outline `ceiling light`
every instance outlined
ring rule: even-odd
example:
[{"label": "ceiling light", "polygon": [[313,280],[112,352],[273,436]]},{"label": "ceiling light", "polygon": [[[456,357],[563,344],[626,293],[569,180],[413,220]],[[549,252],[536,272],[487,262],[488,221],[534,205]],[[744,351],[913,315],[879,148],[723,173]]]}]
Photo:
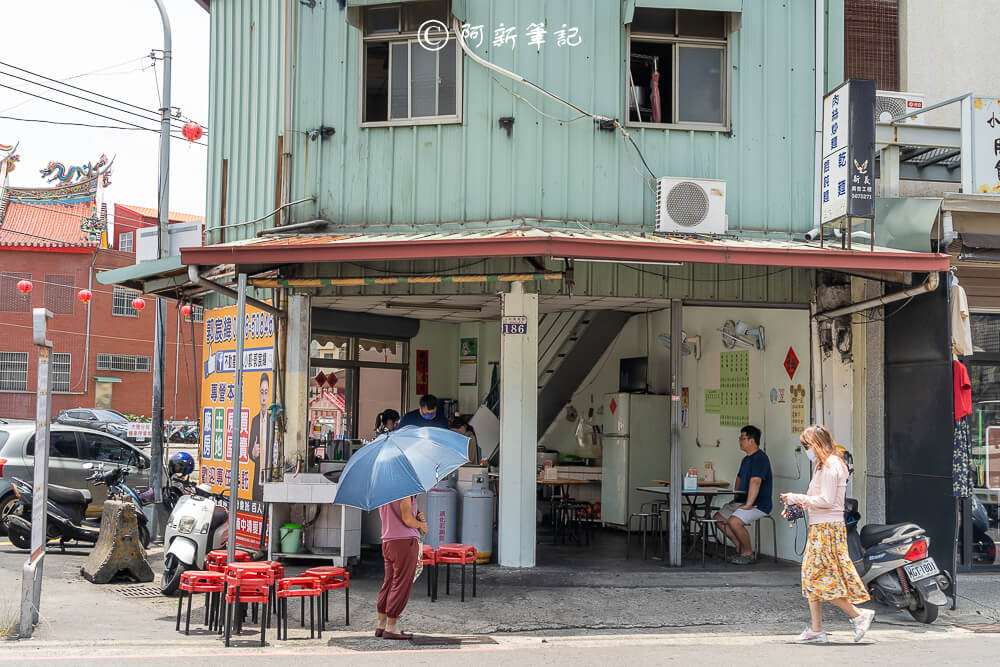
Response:
[{"label": "ceiling light", "polygon": [[470,305],[460,305],[444,303],[438,303],[432,302],[428,303],[410,302],[385,302],[384,307],[390,309],[425,310],[437,310],[478,312],[482,311],[482,306]]}]

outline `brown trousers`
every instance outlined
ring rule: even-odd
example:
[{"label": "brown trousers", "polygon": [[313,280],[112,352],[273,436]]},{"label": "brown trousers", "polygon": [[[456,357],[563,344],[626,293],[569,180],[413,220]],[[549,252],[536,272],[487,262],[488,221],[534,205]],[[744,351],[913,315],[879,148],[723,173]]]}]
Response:
[{"label": "brown trousers", "polygon": [[382,545],[382,550],[385,566],[384,581],[379,593],[377,601],[377,612],[386,614],[389,618],[398,618],[406,606],[413,586],[418,554],[418,542],[416,538],[409,538],[386,541]]}]

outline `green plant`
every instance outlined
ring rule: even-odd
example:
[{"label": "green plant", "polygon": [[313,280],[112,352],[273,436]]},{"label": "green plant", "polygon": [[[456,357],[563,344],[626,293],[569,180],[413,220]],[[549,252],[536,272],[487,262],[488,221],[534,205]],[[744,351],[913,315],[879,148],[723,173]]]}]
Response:
[{"label": "green plant", "polygon": [[0,638],[4,638],[11,637],[18,634],[20,621],[19,611],[13,600],[5,595],[0,597]]},{"label": "green plant", "polygon": [[141,423],[148,423],[152,421],[150,417],[140,415],[130,414],[126,414],[125,416],[130,422]]}]

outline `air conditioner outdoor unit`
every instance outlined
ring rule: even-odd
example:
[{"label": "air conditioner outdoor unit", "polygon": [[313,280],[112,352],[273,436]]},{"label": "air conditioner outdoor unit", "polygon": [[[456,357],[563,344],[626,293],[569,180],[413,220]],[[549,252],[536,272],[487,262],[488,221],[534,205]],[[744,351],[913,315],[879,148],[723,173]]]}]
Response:
[{"label": "air conditioner outdoor unit", "polygon": [[[925,98],[924,94],[877,90],[876,94],[875,117],[876,122],[887,122],[895,117],[924,108]],[[926,125],[926,116],[922,114],[899,122]]]},{"label": "air conditioner outdoor unit", "polygon": [[664,177],[657,180],[656,232],[702,234],[726,234],[728,230],[725,201],[726,182],[719,180],[678,178]]}]

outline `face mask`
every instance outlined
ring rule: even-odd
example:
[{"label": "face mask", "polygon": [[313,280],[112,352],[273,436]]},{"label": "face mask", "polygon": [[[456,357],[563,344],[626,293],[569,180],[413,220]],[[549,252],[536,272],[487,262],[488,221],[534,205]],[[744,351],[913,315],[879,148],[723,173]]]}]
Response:
[{"label": "face mask", "polygon": [[435,417],[435,413],[425,413],[421,412],[421,417],[425,420],[433,420]]},{"label": "face mask", "polygon": [[811,462],[815,462],[816,459],[815,454],[812,448],[808,448],[804,451],[807,457]]}]

